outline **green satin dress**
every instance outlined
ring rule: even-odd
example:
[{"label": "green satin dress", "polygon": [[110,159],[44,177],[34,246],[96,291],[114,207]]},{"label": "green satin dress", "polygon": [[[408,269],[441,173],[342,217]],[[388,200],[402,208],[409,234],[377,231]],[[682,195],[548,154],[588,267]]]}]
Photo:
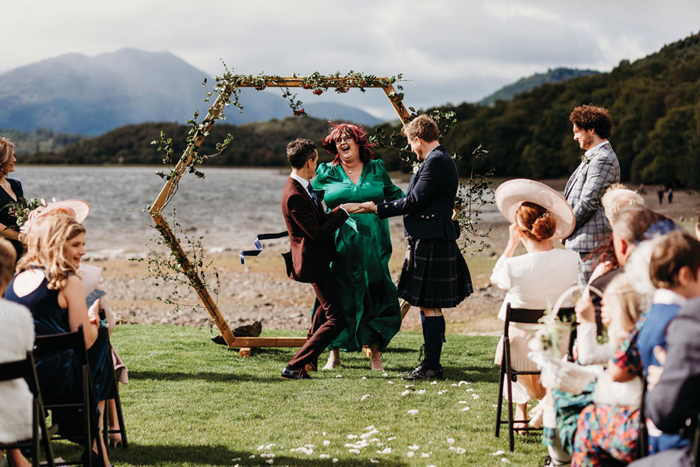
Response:
[{"label": "green satin dress", "polygon": [[[350,351],[360,351],[363,345],[367,346],[379,341],[383,350],[401,327],[401,316],[396,288],[389,273],[388,265],[392,252],[388,221],[373,214],[350,214],[350,218],[337,231],[335,241],[338,256],[331,262],[331,271],[340,291],[347,319],[347,327],[330,345],[331,350],[338,348]],[[405,196],[401,189],[392,183],[381,160],[372,160],[364,164],[362,174],[356,186],[349,178],[341,166],[326,162],[318,167],[313,189],[322,196],[328,208],[332,209],[343,203],[372,201],[376,203],[396,200]]]}]

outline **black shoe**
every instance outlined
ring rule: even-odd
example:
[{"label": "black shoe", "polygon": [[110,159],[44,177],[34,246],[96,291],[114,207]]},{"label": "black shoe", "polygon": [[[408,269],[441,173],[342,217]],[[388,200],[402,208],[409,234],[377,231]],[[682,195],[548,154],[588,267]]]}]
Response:
[{"label": "black shoe", "polygon": [[419,367],[412,372],[408,375],[401,378],[408,381],[422,380],[429,379],[444,379],[443,369],[441,368],[437,370],[430,369],[426,369]]},{"label": "black shoe", "polygon": [[281,378],[284,380],[292,380],[311,379],[310,375],[307,372],[304,368],[290,370],[286,368],[282,370]]},{"label": "black shoe", "polygon": [[81,463],[87,466],[88,458],[93,466],[98,466],[103,465],[103,461],[99,454],[95,452],[90,449],[85,449],[81,456]]}]

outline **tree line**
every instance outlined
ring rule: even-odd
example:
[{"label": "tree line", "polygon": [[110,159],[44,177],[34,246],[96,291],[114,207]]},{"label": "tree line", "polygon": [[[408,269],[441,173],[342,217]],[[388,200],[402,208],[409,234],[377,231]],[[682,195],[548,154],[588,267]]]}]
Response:
[{"label": "tree line", "polygon": [[[580,162],[581,151],[574,140],[568,116],[574,107],[585,103],[609,108],[614,122],[613,134],[610,140],[620,160],[623,180],[633,183],[664,184],[672,188],[700,186],[700,34],[695,34],[633,63],[624,60],[610,72],[577,78],[558,84],[546,84],[518,95],[511,101],[499,101],[489,107],[466,103],[441,109],[455,111],[458,124],[443,142],[450,150],[459,152],[463,157],[458,163],[461,175],[469,175],[473,165],[482,173],[493,168],[497,177],[555,178],[568,176]],[[290,117],[285,119],[235,126],[217,122],[199,152],[203,154],[216,153],[215,144],[231,134],[234,141],[222,154],[207,161],[207,165],[234,166],[286,166],[285,146],[292,138],[306,137],[319,143],[329,130],[328,122],[307,117]],[[176,154],[184,150],[189,127],[172,123],[148,123],[122,127],[98,137],[78,142],[59,152],[39,152],[22,156],[19,163],[126,164],[159,164],[162,156],[149,144],[163,132],[173,139]],[[395,150],[382,149],[377,152],[391,170],[408,170]],[[479,144],[489,151],[488,157],[473,161],[469,155]],[[331,159],[320,150],[322,160]],[[377,129],[367,128],[372,134]]]}]

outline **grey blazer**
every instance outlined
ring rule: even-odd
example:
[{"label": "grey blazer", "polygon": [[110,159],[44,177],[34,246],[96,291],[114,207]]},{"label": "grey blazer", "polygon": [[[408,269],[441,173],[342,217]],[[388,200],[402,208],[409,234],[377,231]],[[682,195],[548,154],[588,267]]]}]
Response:
[{"label": "grey blazer", "polygon": [[564,195],[567,201],[571,206],[575,215],[576,223],[575,229],[565,241],[565,248],[580,252],[592,252],[611,230],[610,224],[605,216],[601,201],[602,196],[609,186],[620,181],[620,169],[618,160],[609,142],[606,141],[590,155],[591,159],[587,162],[581,162],[568,181],[566,186]]}]

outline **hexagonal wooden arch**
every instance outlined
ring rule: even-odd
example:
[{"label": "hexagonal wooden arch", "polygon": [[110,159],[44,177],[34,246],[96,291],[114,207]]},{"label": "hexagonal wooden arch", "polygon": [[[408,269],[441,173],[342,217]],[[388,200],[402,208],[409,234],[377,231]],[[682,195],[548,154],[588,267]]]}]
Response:
[{"label": "hexagonal wooden arch", "polygon": [[[227,81],[223,90],[211,106],[204,124],[197,131],[149,211],[159,231],[210,315],[228,346],[241,348],[241,355],[249,356],[251,347],[301,347],[307,338],[271,337],[237,337],[233,334],[201,278],[169,225],[161,211],[175,192],[180,179],[193,160],[192,155],[201,145],[212,126],[220,117],[233,90]],[[374,78],[368,81],[333,76],[314,78],[315,82],[322,82],[326,88],[382,88],[402,122],[408,122],[410,116],[401,99],[388,78]],[[265,87],[274,87],[293,88],[304,87],[307,80],[302,77],[275,77],[265,79]],[[236,87],[260,87],[260,80],[248,77],[234,76],[230,78],[236,83]]]}]

